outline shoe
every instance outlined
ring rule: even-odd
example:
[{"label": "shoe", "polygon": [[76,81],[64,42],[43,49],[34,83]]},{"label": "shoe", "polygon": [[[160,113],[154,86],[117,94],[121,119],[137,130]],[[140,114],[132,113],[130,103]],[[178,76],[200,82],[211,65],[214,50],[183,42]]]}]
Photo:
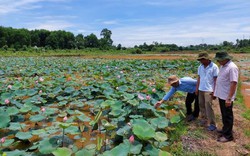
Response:
[{"label": "shoe", "polygon": [[193,115],[188,115],[186,119],[189,123],[190,122],[196,119],[195,118]]},{"label": "shoe", "polygon": [[233,140],[233,138],[225,138],[223,135],[221,138],[220,136],[217,140],[218,142],[222,142],[223,143],[228,142]]},{"label": "shoe", "polygon": [[207,129],[210,131],[213,131],[217,129],[215,125],[210,125],[210,127],[209,125]]},{"label": "shoe", "polygon": [[222,134],[223,134],[223,130],[221,130],[217,129],[217,133]]}]

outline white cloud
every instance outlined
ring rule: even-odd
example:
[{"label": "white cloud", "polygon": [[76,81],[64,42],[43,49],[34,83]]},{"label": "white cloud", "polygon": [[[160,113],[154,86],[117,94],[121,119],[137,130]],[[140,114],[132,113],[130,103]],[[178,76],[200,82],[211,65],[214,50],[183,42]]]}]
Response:
[{"label": "white cloud", "polygon": [[65,30],[69,28],[74,26],[74,24],[64,21],[60,20],[49,20],[47,21],[42,21],[39,23],[28,23],[28,29],[34,30],[35,29],[41,29],[52,30],[50,31],[55,30]]}]

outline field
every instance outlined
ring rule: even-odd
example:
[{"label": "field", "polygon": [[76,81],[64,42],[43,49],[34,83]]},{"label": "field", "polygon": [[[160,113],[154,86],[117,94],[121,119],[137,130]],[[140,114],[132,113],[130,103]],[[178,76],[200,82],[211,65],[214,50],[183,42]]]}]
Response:
[{"label": "field", "polygon": [[[169,86],[165,86],[166,78],[174,73],[180,77],[185,76],[195,77],[199,63],[194,59],[194,55],[186,54],[181,57],[177,55],[145,55],[89,57],[29,57],[25,58],[19,57],[5,57],[0,59],[0,74],[1,78],[0,87],[0,116],[1,120],[0,127],[0,135],[1,141],[0,148],[3,155],[56,155],[60,156],[77,155],[102,155],[106,156],[129,155],[183,155],[188,145],[188,152],[198,153],[202,151],[197,143],[205,136],[197,138],[195,142],[193,137],[187,136],[186,131],[191,130],[197,132],[204,130],[195,123],[188,125],[184,122],[185,112],[183,104],[184,93],[178,93],[168,102],[157,109],[153,108],[154,103],[163,97]],[[249,66],[244,65],[249,61],[248,55],[235,55],[237,62],[242,69],[243,80],[249,82]],[[241,151],[246,152],[250,149],[249,130],[245,130],[246,139],[242,145]],[[246,107],[239,104],[236,108],[239,112]],[[210,150],[205,150],[205,154],[220,154]],[[238,118],[245,122],[245,118],[241,117],[241,112]],[[246,91],[248,86],[242,79]],[[190,146],[190,138],[193,143],[193,147]],[[248,124],[242,128],[250,128]],[[182,133],[182,127],[187,128]],[[245,116],[249,115],[246,110]]]}]

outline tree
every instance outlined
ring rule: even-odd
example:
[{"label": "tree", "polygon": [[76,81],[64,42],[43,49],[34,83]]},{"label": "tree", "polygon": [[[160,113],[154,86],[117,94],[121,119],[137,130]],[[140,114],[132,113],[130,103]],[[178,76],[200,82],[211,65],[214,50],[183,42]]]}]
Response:
[{"label": "tree", "polygon": [[82,34],[78,34],[75,38],[76,46],[77,49],[83,49],[84,47],[84,36]]},{"label": "tree", "polygon": [[84,46],[90,48],[98,48],[99,47],[99,43],[98,39],[95,34],[91,33],[91,34],[87,36],[84,38],[85,42],[84,41]]},{"label": "tree", "polygon": [[111,38],[112,32],[106,28],[104,28],[101,32],[101,34],[99,34],[103,37],[100,39],[100,47],[104,49],[108,49],[112,47],[113,41]]}]

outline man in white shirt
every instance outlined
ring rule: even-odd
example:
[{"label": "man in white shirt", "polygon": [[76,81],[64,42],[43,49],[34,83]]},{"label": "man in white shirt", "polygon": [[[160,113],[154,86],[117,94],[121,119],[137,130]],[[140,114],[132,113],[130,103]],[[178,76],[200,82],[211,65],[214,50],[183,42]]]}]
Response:
[{"label": "man in white shirt", "polygon": [[219,98],[220,110],[221,110],[222,118],[223,125],[222,130],[218,131],[222,135],[216,140],[219,142],[225,142],[232,141],[233,139],[233,135],[232,131],[233,127],[233,118],[234,120],[233,113],[233,102],[235,99],[239,75],[239,71],[237,66],[231,61],[232,57],[227,54],[229,53],[225,52],[217,52],[215,58],[219,63],[221,65],[220,68],[216,83],[215,91],[214,95]]},{"label": "man in white shirt", "polygon": [[212,107],[213,95],[216,79],[218,75],[219,70],[218,66],[214,63],[213,63],[209,57],[208,53],[204,52],[203,52],[199,54],[197,60],[200,61],[201,65],[198,68],[198,75],[196,92],[198,92],[199,100],[199,105],[201,113],[201,117],[205,120],[208,120],[208,125],[207,129],[210,131],[214,131],[216,129],[216,125],[214,111]]}]

